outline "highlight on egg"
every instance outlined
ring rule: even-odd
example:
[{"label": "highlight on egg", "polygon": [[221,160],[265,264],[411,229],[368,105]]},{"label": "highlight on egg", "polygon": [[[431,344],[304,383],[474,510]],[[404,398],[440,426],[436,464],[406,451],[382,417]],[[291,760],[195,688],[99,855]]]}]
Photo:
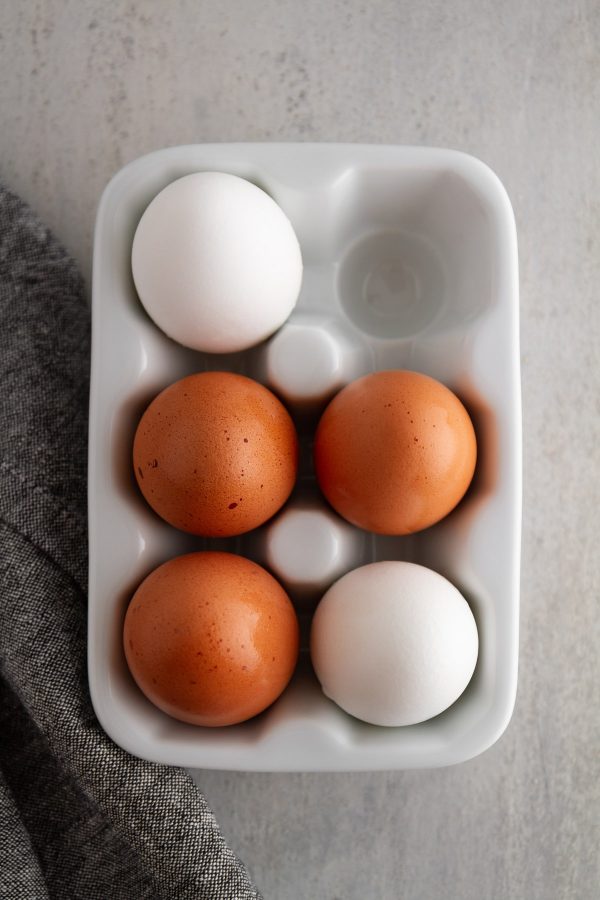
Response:
[{"label": "highlight on egg", "polygon": [[295,484],[298,465],[298,440],[295,427],[287,410],[271,391],[251,378],[228,372],[204,372],[183,378],[163,390],[151,403],[142,416],[136,431],[133,446],[133,468],[140,491],[156,513],[176,528],[193,534],[210,537],[227,537],[241,534],[262,525],[278,511],[288,498]]},{"label": "highlight on egg", "polygon": [[475,470],[477,451],[475,432],[469,414],[457,396],[441,382],[421,373],[405,370],[377,371],[353,381],[335,396],[324,411],[316,432],[314,452],[316,474],[321,491],[336,511],[354,525],[375,533],[391,535],[411,534],[435,524],[451,512],[467,491]]},{"label": "highlight on egg", "polygon": [[195,725],[217,727],[240,723],[262,712],[279,697],[291,679],[298,658],[299,628],[295,610],[284,589],[265,569],[245,558],[230,553],[205,551],[183,555],[167,561],[149,574],[135,592],[126,612],[123,630],[123,644],[128,667],[139,688],[154,705],[175,719]]},{"label": "highlight on egg", "polygon": [[142,216],[135,232],[132,249],[132,273],[139,298],[150,317],[160,329],[177,342],[193,349],[213,353],[228,353],[244,350],[264,340],[278,329],[292,312],[300,291],[303,267],[300,246],[291,222],[273,198],[260,188],[244,178],[221,172],[197,172],[180,178],[168,185],[152,200]]}]

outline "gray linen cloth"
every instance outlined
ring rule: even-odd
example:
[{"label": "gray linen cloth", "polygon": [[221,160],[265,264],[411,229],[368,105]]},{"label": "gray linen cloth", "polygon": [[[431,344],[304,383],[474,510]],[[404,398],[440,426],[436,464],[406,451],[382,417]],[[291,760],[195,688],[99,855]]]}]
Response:
[{"label": "gray linen cloth", "polygon": [[0,187],[0,867],[0,897],[13,900],[45,898],[95,900],[142,900],[146,898],[259,898],[243,865],[226,845],[208,805],[185,771],[138,760],[116,746],[102,731],[94,715],[88,694],[86,664],[86,591],[87,569],[86,483],[89,323],[81,277],[63,249],[18,198]]}]

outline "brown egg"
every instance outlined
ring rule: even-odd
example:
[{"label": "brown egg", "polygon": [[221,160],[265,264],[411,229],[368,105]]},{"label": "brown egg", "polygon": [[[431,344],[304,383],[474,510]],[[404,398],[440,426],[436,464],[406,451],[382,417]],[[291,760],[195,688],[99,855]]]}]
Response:
[{"label": "brown egg", "polygon": [[292,603],[279,583],[260,566],[243,557],[221,552],[198,552],[175,558],[158,567],[142,583],[131,600],[124,621],[124,649],[129,668],[140,689],[152,703],[172,717],[192,724],[215,727],[238,723],[258,714],[276,700],[289,682],[297,662],[299,643],[298,622]]},{"label": "brown egg", "polygon": [[251,530],[268,520],[286,501],[294,486],[298,462],[298,442],[294,425],[284,406],[266,387],[244,376],[225,372],[205,372],[184,378],[163,390],[153,401],[142,416],[135,435],[133,450],[134,471],[140,490],[151,507],[165,520],[181,530],[204,536],[232,536]]},{"label": "brown egg", "polygon": [[469,415],[456,395],[438,381],[419,373],[401,370],[375,372],[354,381],[336,395],[325,410],[318,426],[315,444],[315,462],[318,481],[323,493],[338,513],[357,526],[376,533],[395,535],[412,533],[428,527],[446,516],[462,498],[472,479],[476,460],[476,438]]}]

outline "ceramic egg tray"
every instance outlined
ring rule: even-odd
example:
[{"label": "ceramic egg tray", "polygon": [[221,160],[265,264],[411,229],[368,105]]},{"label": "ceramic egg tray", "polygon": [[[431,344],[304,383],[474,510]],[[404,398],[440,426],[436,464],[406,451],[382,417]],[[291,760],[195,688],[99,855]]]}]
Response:
[{"label": "ceramic egg tray", "polygon": [[[177,147],[156,152],[127,165],[110,182],[99,205],[94,246],[92,367],[89,457],[89,678],[93,706],[104,729],[119,745],[142,758],[191,767],[271,771],[366,770],[440,766],[467,760],[490,746],[504,731],[513,709],[517,678],[521,479],[517,245],[513,210],[501,182],[481,161],[454,151],[410,147],[302,144],[220,144]],[[297,606],[303,637],[300,663],[291,684],[274,705],[252,721],[226,728],[209,729],[183,724],[163,714],[144,697],[129,674],[120,642],[124,613],[135,588],[154,567],[177,554],[211,547],[236,552],[262,563],[279,578]],[[189,351],[166,337],[145,314],[133,286],[130,258],[133,235],[143,211],[154,196],[174,179],[203,169],[230,172],[255,182],[270,194],[290,218],[301,245],[305,272],[299,302],[289,321],[267,342],[244,353],[220,356]],[[157,518],[138,492],[130,465],[134,430],[148,402],[164,387],[186,374],[204,370],[235,370],[265,383],[284,401],[300,430],[301,456],[298,486],[285,508],[267,526],[234,539],[208,540],[181,533]],[[388,559],[410,560],[431,567],[451,580],[469,601],[479,628],[480,652],[475,674],[465,693],[446,712],[422,724],[396,728],[373,727],[347,715],[323,695],[311,668],[307,647],[311,613],[327,587],[344,572],[367,562]],[[346,383],[363,374],[385,368],[408,368],[434,376],[456,392],[468,409],[476,429],[479,457],[474,481],[460,506],[438,525],[408,537],[379,537],[349,526],[329,509],[316,488],[312,465],[312,441],[318,416],[328,399]]]}]

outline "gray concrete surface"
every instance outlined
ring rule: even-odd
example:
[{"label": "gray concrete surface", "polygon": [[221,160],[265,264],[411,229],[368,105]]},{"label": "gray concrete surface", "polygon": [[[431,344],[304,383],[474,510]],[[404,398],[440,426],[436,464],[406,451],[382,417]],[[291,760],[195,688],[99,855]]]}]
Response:
[{"label": "gray concrete surface", "polygon": [[245,860],[268,900],[548,900],[599,896],[599,698],[600,364],[600,7],[592,0],[513,0],[296,2],[285,0],[194,2],[0,1],[0,177],[33,204],[89,273],[95,204],[105,183],[122,164],[149,150],[177,143],[228,140],[329,140],[427,144],[457,147],[481,157],[499,173],[513,201],[519,228],[522,298],[522,348],[525,444],[521,665],[518,702],[509,731],[493,749],[470,763],[448,770],[383,774],[278,776],[198,772],[197,779],[213,806],[230,843]]}]

